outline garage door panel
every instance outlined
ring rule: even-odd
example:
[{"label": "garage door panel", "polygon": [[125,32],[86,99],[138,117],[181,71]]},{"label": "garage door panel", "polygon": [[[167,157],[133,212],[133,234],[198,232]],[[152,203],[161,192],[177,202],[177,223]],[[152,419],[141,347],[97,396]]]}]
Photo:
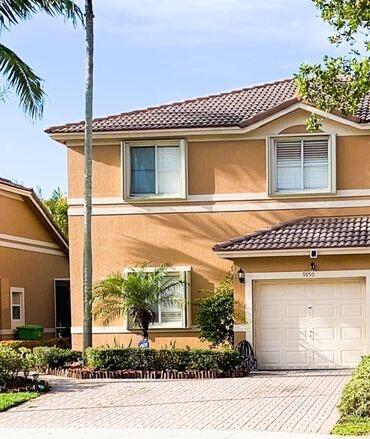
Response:
[{"label": "garage door panel", "polygon": [[[308,280],[298,282],[280,281],[266,283],[258,281],[254,289],[254,300],[255,348],[260,367],[265,368],[324,368],[353,367],[359,362],[361,357],[365,352],[365,340],[366,336],[365,323],[365,293],[363,281],[334,280],[326,281]],[[352,300],[349,295],[353,294]]]},{"label": "garage door panel", "polygon": [[280,317],[280,304],[278,303],[269,304],[265,303],[267,304],[257,304],[256,309],[256,311],[257,317],[262,324],[267,323],[271,321],[271,319],[276,319]]},{"label": "garage door panel", "polygon": [[343,303],[345,304],[341,304],[341,317],[360,317],[364,316],[364,305],[361,303]]},{"label": "garage door panel", "polygon": [[281,341],[281,332],[280,328],[272,327],[274,328],[268,328],[264,327],[266,328],[259,328],[257,333],[257,337],[258,341],[266,343],[271,342],[276,342]]},{"label": "garage door panel", "polygon": [[285,331],[285,339],[287,343],[292,342],[307,341],[308,337],[308,329],[304,328],[286,328]]},{"label": "garage door panel", "polygon": [[300,304],[298,305],[287,305],[282,309],[284,310],[285,308],[285,313],[284,313],[286,318],[304,318],[308,317],[308,310],[306,305],[304,304]]},{"label": "garage door panel", "polygon": [[358,299],[362,300],[364,294],[363,289],[364,289],[362,284],[362,288],[359,288],[358,282],[351,282],[347,281],[340,285],[338,287],[338,298],[342,299],[346,299],[353,300]]},{"label": "garage door panel", "polygon": [[335,312],[336,304],[334,303],[325,303],[321,304],[314,304],[312,307],[312,316],[315,318],[331,317],[335,317]]},{"label": "garage door panel", "polygon": [[322,342],[326,342],[335,341],[335,332],[336,334],[335,328],[331,327],[313,327],[312,332],[312,336],[313,340],[318,342],[318,343]]},{"label": "garage door panel", "polygon": [[313,352],[313,366],[318,368],[321,367],[331,367],[335,366],[336,360],[336,351],[332,350],[320,350],[322,351],[317,351]]},{"label": "garage door panel", "polygon": [[345,367],[350,367],[352,368],[358,365],[359,361],[361,360],[361,356],[364,355],[364,352],[360,350],[354,350],[349,349],[347,350],[342,350],[340,353],[340,360],[341,364]]},{"label": "garage door panel", "polygon": [[306,350],[288,350],[286,351],[285,360],[284,364],[290,364],[293,368],[299,367],[303,368],[308,367],[309,362],[308,353]]},{"label": "garage door panel", "polygon": [[336,293],[336,289],[335,285],[329,283],[325,284],[326,283],[318,285],[313,285],[312,288],[312,295],[311,297],[315,300],[320,300],[331,299],[331,300],[335,297]]},{"label": "garage door panel", "polygon": [[353,326],[349,327],[344,327],[340,328],[340,334],[341,340],[345,342],[346,341],[352,342],[353,341],[360,341],[364,339],[365,333],[364,329],[362,326],[354,327],[356,326]]}]

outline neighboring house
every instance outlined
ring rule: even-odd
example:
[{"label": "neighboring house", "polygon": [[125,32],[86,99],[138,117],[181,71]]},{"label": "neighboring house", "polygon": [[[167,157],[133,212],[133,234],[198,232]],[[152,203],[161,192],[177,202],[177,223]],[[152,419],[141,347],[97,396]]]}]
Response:
[{"label": "neighboring house", "polygon": [[[370,96],[363,98],[355,117],[348,117],[316,111],[322,120],[322,129],[312,135],[305,130],[305,120],[314,108],[298,99],[294,82],[288,79],[224,93],[96,119],[93,124],[93,232],[94,280],[100,279],[108,273],[148,260],[155,266],[169,260],[188,283],[183,292],[184,307],[158,309],[158,320],[151,330],[152,346],[160,346],[175,341],[177,346],[200,345],[194,317],[197,309],[189,304],[205,288],[213,288],[233,265],[244,283],[235,282],[237,300],[245,305],[246,324],[236,326],[236,340],[247,339],[253,344],[261,368],[314,368],[353,367],[370,348]],[[51,137],[68,147],[69,205],[73,315],[72,329],[74,347],[80,347],[82,338],[83,158],[84,123],[78,122],[47,129]],[[139,334],[125,321],[117,321],[106,328],[95,322],[93,329],[94,344],[138,342]]]},{"label": "neighboring house", "polygon": [[69,302],[69,277],[68,244],[65,237],[60,233],[33,190],[4,179],[0,179],[0,340],[13,338],[17,327],[26,324],[36,324],[44,326],[45,332],[51,335],[55,334],[56,326],[61,326],[61,321],[68,324]]}]

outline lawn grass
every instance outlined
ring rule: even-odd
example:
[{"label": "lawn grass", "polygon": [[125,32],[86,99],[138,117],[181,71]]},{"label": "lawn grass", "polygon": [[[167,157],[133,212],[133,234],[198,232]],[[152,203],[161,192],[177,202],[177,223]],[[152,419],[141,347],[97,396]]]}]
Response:
[{"label": "lawn grass", "polygon": [[7,410],[9,408],[30,400],[37,397],[39,394],[35,392],[20,392],[18,393],[0,393],[0,412]]},{"label": "lawn grass", "polygon": [[331,434],[342,435],[350,435],[359,436],[363,435],[370,434],[370,417],[364,417],[364,418],[356,416],[349,416],[341,419],[334,427]]}]

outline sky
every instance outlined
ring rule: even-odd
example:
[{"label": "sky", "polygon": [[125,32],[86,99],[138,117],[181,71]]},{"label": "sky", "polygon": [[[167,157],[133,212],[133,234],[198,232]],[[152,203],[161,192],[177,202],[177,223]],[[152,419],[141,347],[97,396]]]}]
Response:
[{"label": "sky", "polygon": [[[323,23],[311,0],[95,0],[95,65],[94,116],[99,117],[154,105],[233,89],[292,76],[303,62],[319,62],[324,54],[339,54],[328,42],[330,28]],[[9,93],[5,102],[0,102],[1,157],[0,162],[0,176],[40,190],[46,198],[56,187],[67,188],[66,151],[64,146],[51,140],[43,131],[47,126],[84,119],[85,58],[83,27],[75,28],[61,18],[51,18],[42,14],[1,34],[1,42],[11,48],[43,78],[47,97],[43,119],[36,123],[29,120],[21,111],[14,93]]]}]

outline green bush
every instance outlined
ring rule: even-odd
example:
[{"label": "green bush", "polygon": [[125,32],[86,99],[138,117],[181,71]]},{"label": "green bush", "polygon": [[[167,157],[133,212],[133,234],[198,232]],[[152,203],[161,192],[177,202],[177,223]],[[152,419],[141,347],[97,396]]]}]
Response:
[{"label": "green bush", "polygon": [[200,290],[205,297],[195,300],[198,310],[196,322],[200,330],[200,339],[203,341],[208,341],[212,348],[224,344],[234,345],[234,335],[233,326],[236,315],[235,310],[235,304],[233,288],[233,277],[229,273],[222,282],[213,290]]},{"label": "green bush", "polygon": [[26,375],[32,366],[32,355],[30,350],[24,348],[22,349],[16,350],[10,347],[4,346],[0,346],[0,381],[4,383],[11,378],[16,377],[22,370]]},{"label": "green bush", "polygon": [[349,383],[344,387],[341,399],[338,407],[342,416],[351,416],[370,417],[370,356],[363,357],[363,358],[359,365],[356,369]]},{"label": "green bush", "polygon": [[12,347],[13,349],[26,348],[31,350],[36,347],[43,346],[63,348],[68,348],[70,345],[70,340],[67,338],[44,338],[39,340],[8,340],[0,341],[0,347]]},{"label": "green bush", "polygon": [[87,349],[87,362],[90,367],[100,370],[175,370],[179,371],[192,370],[204,370],[225,371],[233,370],[240,366],[240,359],[237,351],[230,349],[219,350],[197,349],[160,349],[122,348],[114,348],[99,347]]},{"label": "green bush", "polygon": [[33,367],[38,370],[42,370],[44,371],[50,368],[60,368],[65,367],[81,358],[81,354],[79,352],[70,350],[71,349],[65,349],[53,347],[37,347],[33,349],[32,362],[33,360]]}]

